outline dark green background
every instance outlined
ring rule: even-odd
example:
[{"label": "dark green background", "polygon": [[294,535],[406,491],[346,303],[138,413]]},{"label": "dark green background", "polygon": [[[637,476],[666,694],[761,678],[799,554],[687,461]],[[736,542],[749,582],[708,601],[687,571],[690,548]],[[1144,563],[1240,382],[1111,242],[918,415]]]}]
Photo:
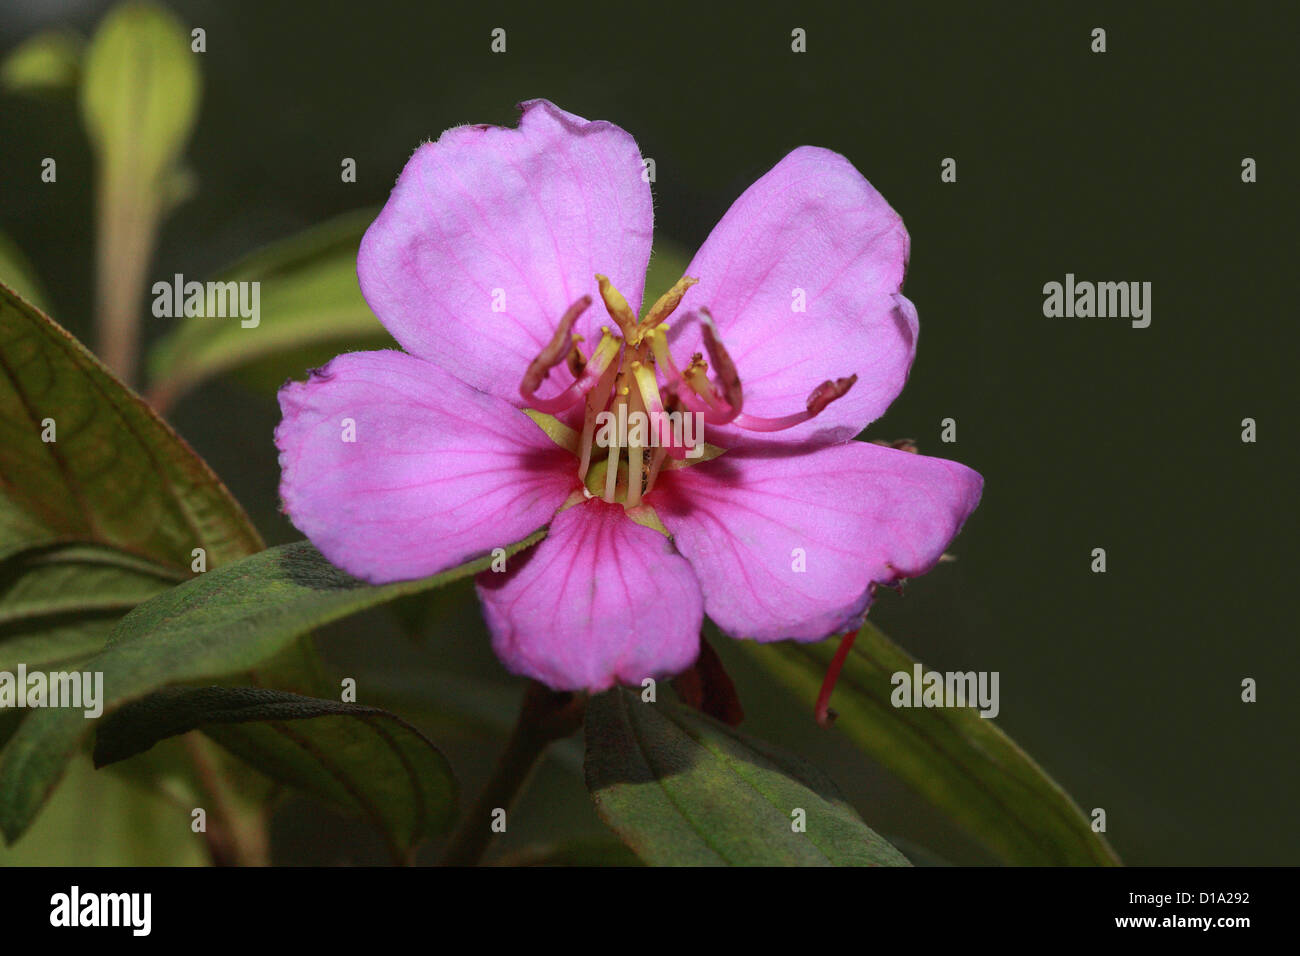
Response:
[{"label": "dark green background", "polygon": [[[906,291],[921,313],[920,350],[908,388],[869,436],[917,438],[924,452],[960,459],[986,476],[984,502],[952,549],[960,559],[879,602],[872,615],[891,636],[932,668],[1000,671],[1003,726],[1087,808],[1106,808],[1111,842],[1128,863],[1298,863],[1293,577],[1295,573],[1296,145],[1295,15],[1283,4],[928,5],[598,6],[392,3],[173,2],[168,4],[187,24],[207,29],[202,116],[188,154],[201,190],[166,223],[151,276],[208,276],[240,254],[339,212],[381,202],[415,145],[455,123],[514,123],[514,102],[540,95],[584,116],[618,122],[656,162],[657,233],[694,249],[739,192],[796,145],[811,143],[843,151],[905,218],[914,246]],[[91,159],[71,101],[0,99],[0,224],[33,259],[51,292],[54,315],[85,339],[91,291]],[[734,671],[755,732],[806,753],[847,788],[870,824],[957,862],[984,862],[984,854],[841,740],[811,724],[811,702],[794,700],[737,660]],[[275,510],[274,402],[219,383],[187,397],[172,416],[275,542],[298,536]],[[425,668],[453,668],[506,687],[464,588],[418,646],[403,641],[385,615],[357,619],[330,634],[325,648],[340,674],[400,673],[417,690]],[[1081,279],[1153,282],[1152,326],[1134,330],[1122,319],[1045,319],[1041,287],[1070,271]],[[320,863],[381,858],[365,829],[301,806],[276,824],[278,859]],[[600,831],[577,776],[553,761],[512,820],[510,837]],[[91,3],[0,13],[0,49],[41,27],[67,23],[88,34],[106,5]],[[490,763],[493,747],[470,741],[451,749],[469,792]],[[38,183],[41,157],[58,157],[58,185]],[[958,183],[940,183],[941,158],[958,159]],[[1241,679],[1258,679],[1259,703],[1240,702]],[[958,443],[939,443],[942,418],[957,419]],[[491,55],[489,32],[508,30],[508,53]],[[358,183],[340,183],[339,161],[357,159]],[[1240,420],[1258,420],[1259,443],[1242,444]],[[1090,53],[1090,30],[1107,29],[1108,53]],[[1092,548],[1107,549],[1108,573],[1089,572]],[[1240,182],[1244,156],[1258,160],[1258,184]],[[808,31],[808,53],[789,51],[794,26]],[[169,320],[146,318],[151,341]]]}]

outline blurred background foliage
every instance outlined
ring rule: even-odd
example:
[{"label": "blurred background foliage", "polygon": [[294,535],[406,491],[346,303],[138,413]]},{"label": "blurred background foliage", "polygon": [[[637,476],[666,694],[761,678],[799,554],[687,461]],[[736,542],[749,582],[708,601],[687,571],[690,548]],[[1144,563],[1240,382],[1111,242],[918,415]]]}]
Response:
[{"label": "blurred background foliage", "polygon": [[[929,668],[1001,672],[1001,725],[1085,808],[1106,808],[1109,840],[1129,864],[1295,863],[1295,656],[1286,623],[1296,517],[1289,503],[1297,460],[1285,434],[1297,337],[1288,286],[1297,244],[1282,206],[1296,141],[1291,53],[1275,8],[1091,5],[1086,16],[1026,7],[800,5],[784,9],[695,5],[580,9],[551,5],[488,9],[402,3],[169,2],[179,28],[206,30],[206,52],[158,58],[151,83],[165,106],[196,105],[192,134],[180,110],[161,129],[128,130],[117,100],[77,97],[79,80],[97,64],[82,54],[109,4],[16,1],[0,9],[0,144],[0,277],[90,345],[94,313],[141,316],[141,386],[230,488],[269,545],[300,538],[277,508],[274,387],[339,351],[381,346],[386,336],[362,303],[351,271],[357,239],[415,146],[464,121],[514,125],[516,101],[539,96],[628,129],[656,164],[657,250],[648,295],[667,287],[735,196],[792,148],[807,142],[843,151],[906,219],[914,246],[906,291],[920,311],[923,335],[909,387],[868,437],[917,439],[923,452],[957,458],[985,474],[985,500],[952,549],[959,559],[879,600],[871,619]],[[398,711],[440,744],[469,794],[488,773],[521,693],[492,657],[468,579],[322,628],[318,643],[329,675],[357,679],[361,700]],[[810,693],[721,638],[715,641],[747,710],[745,729],[826,769],[873,828],[920,858],[975,864],[995,858],[862,750],[849,727],[816,727]],[[80,757],[63,788],[3,862],[201,862],[188,827],[159,824],[167,804],[147,769],[93,774]],[[578,740],[554,748],[492,854],[500,862],[538,859],[557,846],[568,859],[623,859],[585,794]],[[263,309],[296,347],[224,322],[160,319],[95,282],[95,225],[114,231],[99,272],[110,277],[263,278]],[[277,863],[381,863],[389,858],[374,828],[294,796],[271,818],[270,855]],[[1116,320],[1044,320],[1040,288],[1064,275],[1154,283],[1153,326],[1139,332]],[[173,811],[194,804],[183,777],[169,773]],[[1087,35],[1106,26],[1110,52],[1091,55]],[[1241,184],[1241,157],[1258,158],[1260,182]],[[1240,703],[1241,678],[1260,680],[1259,703]],[[1259,444],[1241,444],[1242,417],[1260,422]],[[958,159],[958,183],[940,183],[940,159]],[[1107,548],[1108,573],[1089,573],[1092,548]],[[807,30],[808,53],[790,53],[791,28]],[[958,443],[939,443],[944,417],[957,419]],[[507,53],[489,52],[492,28],[507,29]],[[40,182],[43,158],[58,159],[57,183]],[[357,182],[341,182],[342,159],[356,159]],[[127,79],[108,77],[101,89],[120,94]]]}]

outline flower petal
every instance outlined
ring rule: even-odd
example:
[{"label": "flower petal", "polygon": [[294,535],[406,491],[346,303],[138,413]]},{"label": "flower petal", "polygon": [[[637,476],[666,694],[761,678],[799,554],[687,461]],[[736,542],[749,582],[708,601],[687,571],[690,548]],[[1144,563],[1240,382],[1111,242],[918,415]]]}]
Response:
[{"label": "flower petal", "polygon": [[[687,273],[701,281],[687,292],[678,311],[708,307],[738,370],[744,391],[744,412],[772,419],[802,411],[809,394],[824,381],[858,374],[856,385],[815,419],[783,432],[758,434],[728,427],[721,445],[848,440],[881,415],[903,387],[914,356],[917,334],[915,308],[900,295],[910,243],[901,218],[845,157],[823,148],[801,147],[794,150],[735,201],[694,258]],[[698,325],[689,320],[670,332],[669,341],[680,362],[702,348]]]},{"label": "flower petal", "polygon": [[[636,143],[623,129],[606,122],[588,122],[542,99],[523,103],[519,127],[463,126],[447,130],[437,141],[421,146],[404,168],[388,202],[363,239],[357,261],[361,291],[380,320],[408,352],[440,365],[474,387],[520,405],[517,388],[530,362],[553,335],[560,316],[581,296],[589,293],[597,304],[579,319],[573,330],[594,344],[603,315],[594,274],[606,274],[634,308],[639,308],[651,245],[653,215],[650,190]],[[559,369],[538,393],[549,398],[572,380]]]},{"label": "flower petal", "polygon": [[396,351],[341,354],[302,383],[289,383],[278,393],[283,417],[274,437],[280,452],[282,503],[292,521],[333,564],[366,581],[380,583],[428,576],[521,539],[545,525],[576,484],[576,462],[523,413],[502,400],[476,391],[430,363]]},{"label": "flower petal", "polygon": [[693,570],[662,535],[629,519],[622,507],[593,499],[560,512],[554,519],[547,537],[504,575],[485,572],[478,577],[478,589],[498,657],[510,671],[536,679],[556,690],[603,691],[617,683],[637,686],[645,679],[675,674],[692,665],[698,653],[703,600]]},{"label": "flower petal", "polygon": [[983,478],[959,463],[851,441],[800,456],[764,455],[760,449],[737,450],[694,467],[665,473],[663,484],[647,498],[700,578],[707,614],[729,635],[767,641],[780,639],[815,640],[856,627],[870,602],[870,585],[920,575],[933,566],[979,501]]}]

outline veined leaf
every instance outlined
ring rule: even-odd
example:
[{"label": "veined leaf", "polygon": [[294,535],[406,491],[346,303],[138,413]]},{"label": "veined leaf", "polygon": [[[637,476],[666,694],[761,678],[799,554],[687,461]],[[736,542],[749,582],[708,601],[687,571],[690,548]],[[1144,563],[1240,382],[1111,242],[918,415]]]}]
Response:
[{"label": "veined leaf", "polygon": [[600,815],[640,858],[653,865],[909,865],[903,855],[865,825],[827,778],[797,758],[749,738],[704,715],[670,702],[644,703],[639,696],[618,687],[589,701],[586,717],[586,778]]},{"label": "veined leaf", "polygon": [[117,619],[136,605],[184,579],[183,573],[149,563],[116,550],[92,545],[64,545],[24,552],[0,563],[0,671],[13,670],[20,662],[31,668],[70,664],[101,649]]},{"label": "veined leaf", "polygon": [[[104,673],[105,713],[168,684],[211,680],[245,672],[292,646],[299,637],[322,625],[400,597],[436,587],[487,569],[493,561],[490,555],[429,578],[380,586],[368,586],[330,565],[309,543],[302,542],[269,549],[181,584],[140,605],[119,622],[104,651],[82,664],[82,669]],[[54,786],[90,726],[77,710],[45,709],[29,714],[0,755],[0,828],[11,842],[25,830]],[[505,548],[509,556],[541,539],[543,531]]]},{"label": "veined leaf", "polygon": [[209,569],[259,550],[262,543],[246,516],[213,473],[148,406],[113,377],[101,363],[65,331],[6,288],[0,286],[0,560],[29,549],[68,544],[98,545],[177,574],[189,575],[195,548],[203,548]]},{"label": "veined leaf", "polygon": [[196,548],[202,550],[207,567],[215,567],[260,549],[261,539],[217,478],[173,431],[66,332],[9,290],[0,286],[0,663],[37,665],[74,661],[100,650],[115,620],[130,608],[190,576]]},{"label": "veined leaf", "polygon": [[441,752],[414,727],[387,711],[375,707],[248,687],[166,688],[123,707],[104,720],[97,733],[93,757],[97,768],[140,753],[166,738],[198,728],[241,759],[269,777],[366,818],[383,832],[398,859],[424,838],[445,829],[454,815],[457,789],[451,769]]},{"label": "veined leaf", "polygon": [[[1120,861],[1102,836],[1092,831],[1088,820],[1059,785],[990,719],[980,717],[974,708],[895,708],[890,699],[896,688],[891,679],[896,672],[912,673],[915,660],[868,622],[859,632],[842,669],[832,702],[839,715],[835,728],[948,815],[1008,863],[1019,865],[1117,865]],[[739,644],[776,677],[809,702],[814,700],[836,649],[831,641],[809,644],[790,641],[767,644],[744,641]]]}]

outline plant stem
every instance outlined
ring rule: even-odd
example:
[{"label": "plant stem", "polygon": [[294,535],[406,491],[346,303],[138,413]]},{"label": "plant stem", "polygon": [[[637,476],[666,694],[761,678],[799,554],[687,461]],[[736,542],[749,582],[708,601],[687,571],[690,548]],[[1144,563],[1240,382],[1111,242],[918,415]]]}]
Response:
[{"label": "plant stem", "polygon": [[137,366],[140,334],[139,311],[160,217],[159,202],[146,187],[134,183],[130,176],[106,167],[99,172],[98,183],[96,237],[96,338],[99,357],[126,385],[133,385]]},{"label": "plant stem", "polygon": [[441,863],[445,866],[471,866],[479,863],[491,841],[493,816],[498,809],[508,811],[550,742],[572,735],[581,726],[586,697],[570,693],[557,693],[534,681],[530,681],[524,697],[519,716],[493,773],[473,804],[464,815],[445,848]]},{"label": "plant stem", "polygon": [[194,766],[202,789],[211,808],[204,837],[214,866],[266,866],[269,862],[266,836],[260,820],[249,823],[241,820],[236,812],[233,799],[209,751],[196,733],[188,733],[181,738]]}]

